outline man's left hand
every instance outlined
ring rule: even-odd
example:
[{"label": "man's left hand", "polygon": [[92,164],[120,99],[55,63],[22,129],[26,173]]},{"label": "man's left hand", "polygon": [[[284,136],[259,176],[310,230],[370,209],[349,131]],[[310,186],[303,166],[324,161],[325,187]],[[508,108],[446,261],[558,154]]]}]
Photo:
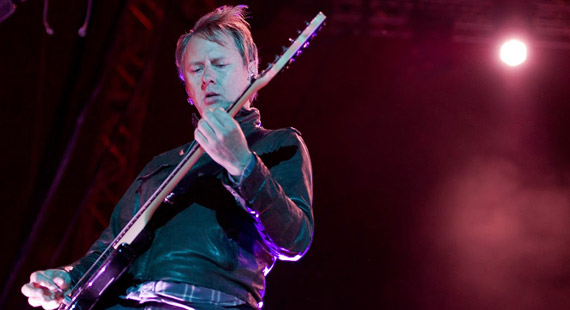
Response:
[{"label": "man's left hand", "polygon": [[234,177],[240,177],[244,170],[248,165],[252,159],[252,154],[249,148],[243,132],[237,122],[222,108],[210,109],[205,110],[200,121],[195,131],[195,139],[212,159],[222,166]]}]

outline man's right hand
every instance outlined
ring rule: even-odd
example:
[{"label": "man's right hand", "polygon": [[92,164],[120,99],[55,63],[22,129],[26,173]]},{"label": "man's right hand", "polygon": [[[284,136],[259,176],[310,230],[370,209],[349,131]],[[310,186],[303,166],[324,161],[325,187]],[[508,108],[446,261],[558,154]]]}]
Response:
[{"label": "man's right hand", "polygon": [[30,277],[30,282],[21,287],[21,292],[28,298],[28,302],[31,306],[36,307],[42,306],[45,309],[55,309],[59,306],[65,295],[71,286],[71,279],[68,273],[61,269],[49,269],[47,270],[33,272]]}]

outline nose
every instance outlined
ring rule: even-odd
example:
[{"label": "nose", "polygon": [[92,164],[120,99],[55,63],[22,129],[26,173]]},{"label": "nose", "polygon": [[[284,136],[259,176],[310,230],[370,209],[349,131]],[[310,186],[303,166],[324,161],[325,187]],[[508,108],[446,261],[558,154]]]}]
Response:
[{"label": "nose", "polygon": [[208,64],[208,65],[205,66],[202,76],[202,88],[204,89],[211,83],[215,83],[215,72],[212,67],[212,66]]}]

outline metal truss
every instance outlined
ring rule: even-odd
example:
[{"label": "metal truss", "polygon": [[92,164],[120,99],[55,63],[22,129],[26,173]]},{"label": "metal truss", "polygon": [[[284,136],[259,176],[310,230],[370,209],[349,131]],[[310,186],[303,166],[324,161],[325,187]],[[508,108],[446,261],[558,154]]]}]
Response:
[{"label": "metal truss", "polygon": [[99,92],[93,102],[89,103],[89,110],[86,114],[94,118],[97,114],[98,124],[92,130],[98,134],[94,141],[94,149],[91,163],[96,169],[87,192],[84,197],[79,209],[80,215],[68,229],[79,232],[65,235],[72,236],[70,241],[78,253],[85,250],[107,224],[111,213],[115,205],[136,174],[136,166],[142,130],[142,126],[146,112],[146,102],[158,47],[157,41],[162,36],[158,29],[164,17],[164,1],[156,0],[128,0],[124,9],[105,72],[98,88]]}]

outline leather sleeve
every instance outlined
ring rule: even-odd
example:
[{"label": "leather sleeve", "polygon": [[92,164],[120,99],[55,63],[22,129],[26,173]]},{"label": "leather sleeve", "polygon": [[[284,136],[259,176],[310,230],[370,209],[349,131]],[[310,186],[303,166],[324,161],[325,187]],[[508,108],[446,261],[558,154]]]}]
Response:
[{"label": "leather sleeve", "polygon": [[261,154],[255,154],[255,166],[249,175],[238,185],[228,182],[226,186],[246,211],[251,214],[255,221],[257,230],[272,254],[282,260],[297,260],[305,254],[311,244],[313,235],[312,188],[312,169],[308,151],[302,139],[295,130],[288,129],[282,138],[267,150],[259,151]]}]

